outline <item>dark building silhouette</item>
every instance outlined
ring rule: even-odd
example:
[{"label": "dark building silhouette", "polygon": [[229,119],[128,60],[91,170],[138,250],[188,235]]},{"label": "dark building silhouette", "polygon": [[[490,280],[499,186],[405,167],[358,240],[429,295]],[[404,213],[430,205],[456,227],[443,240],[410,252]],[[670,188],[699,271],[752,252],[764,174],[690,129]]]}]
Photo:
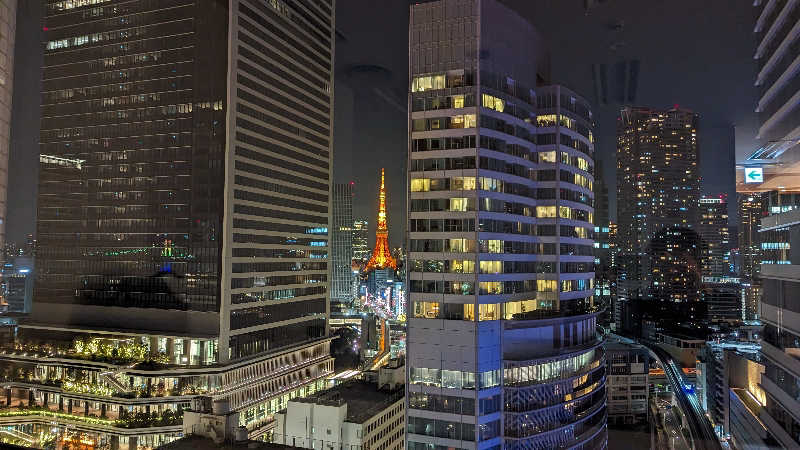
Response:
[{"label": "dark building silhouette", "polygon": [[648,246],[648,255],[651,261],[650,269],[651,273],[648,282],[647,299],[666,305],[666,310],[670,313],[670,317],[662,317],[662,320],[676,319],[687,321],[703,320],[705,311],[701,303],[703,243],[697,232],[692,229],[673,227],[662,230],[655,235]]},{"label": "dark building silhouette", "polygon": [[698,114],[678,107],[666,110],[660,110],[638,107],[625,107],[621,111],[617,121],[617,217],[618,221],[617,246],[617,289],[619,300],[624,301],[634,298],[648,298],[651,294],[651,277],[653,261],[647,250],[655,236],[663,231],[676,227],[687,228],[696,228],[698,220],[699,183]]}]

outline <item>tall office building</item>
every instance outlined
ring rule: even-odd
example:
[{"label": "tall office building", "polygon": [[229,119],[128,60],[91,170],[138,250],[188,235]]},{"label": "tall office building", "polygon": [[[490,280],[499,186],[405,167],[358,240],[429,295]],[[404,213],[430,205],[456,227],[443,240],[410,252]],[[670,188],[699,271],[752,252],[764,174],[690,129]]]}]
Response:
[{"label": "tall office building", "polygon": [[442,0],[411,5],[410,21],[409,166],[409,292],[407,358],[409,370],[408,448],[539,449],[565,447],[602,448],[606,447],[605,362],[601,341],[596,333],[597,313],[593,303],[593,119],[586,101],[562,86],[543,86],[548,78],[547,55],[541,38],[531,24],[495,0]]},{"label": "tall office building", "polygon": [[761,193],[743,193],[737,192],[737,206],[739,222],[738,236],[740,260],[739,264],[740,270],[739,276],[742,284],[742,302],[744,310],[745,320],[755,320],[758,316],[758,304],[761,293],[761,285],[758,276],[760,272],[761,251],[759,237],[760,220],[763,212]]},{"label": "tall office building", "polygon": [[5,246],[5,235],[7,203],[8,171],[8,161],[10,149],[10,128],[12,107],[14,48],[16,29],[17,0],[0,0],[0,249]]},{"label": "tall office building", "polygon": [[720,277],[729,276],[729,267],[726,260],[726,255],[730,250],[730,232],[728,222],[728,211],[727,194],[721,194],[716,196],[702,196],[699,201],[699,220],[697,231],[702,241],[703,247],[702,272],[703,276]]},{"label": "tall office building", "polygon": [[353,236],[352,240],[353,252],[353,256],[354,260],[365,263],[370,256],[371,252],[369,248],[369,238],[368,221],[361,219],[359,220],[355,220],[353,224]]},{"label": "tall office building", "polygon": [[714,196],[702,196],[699,201],[699,222],[697,226],[697,231],[701,239],[701,272],[702,278],[701,297],[706,313],[706,318],[711,322],[736,322],[744,319],[741,297],[742,293],[739,277],[732,276],[728,257],[731,247],[731,235],[728,220],[728,211],[727,194],[719,194]]},{"label": "tall office building", "polygon": [[647,297],[650,289],[652,259],[647,253],[648,246],[657,233],[672,228],[693,228],[697,225],[699,192],[698,114],[679,108],[660,110],[638,107],[626,107],[621,110],[617,123],[617,160],[618,276],[617,287],[619,299],[628,300]]},{"label": "tall office building", "polygon": [[[253,433],[267,424],[290,396],[303,395],[322,386],[333,365],[328,346],[328,255],[332,121],[333,1],[187,0],[46,1],[37,235],[39,244],[32,316],[18,331],[19,345],[30,347],[29,355],[53,347],[64,355],[57,362],[48,360],[46,352],[33,359],[3,356],[4,362],[22,367],[32,402],[79,416],[92,414],[124,419],[132,412],[181,411],[194,394],[202,393],[227,401]],[[115,422],[109,421],[101,438],[127,442],[128,447],[154,446],[175,435],[168,429],[140,436],[115,433]]]},{"label": "tall office building", "polygon": [[345,302],[352,299],[354,293],[352,289],[353,231],[353,216],[352,212],[353,198],[353,183],[333,184],[333,210],[331,236],[331,256],[332,262],[331,297],[332,301]]}]

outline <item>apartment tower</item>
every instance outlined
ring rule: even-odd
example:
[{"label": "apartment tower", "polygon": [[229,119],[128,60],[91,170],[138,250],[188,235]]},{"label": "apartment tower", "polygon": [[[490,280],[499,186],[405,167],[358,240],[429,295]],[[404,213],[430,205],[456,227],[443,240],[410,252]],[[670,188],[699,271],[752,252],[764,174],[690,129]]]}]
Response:
[{"label": "apartment tower", "polygon": [[639,107],[626,107],[621,110],[617,123],[617,214],[618,224],[617,247],[618,257],[617,290],[621,301],[648,298],[652,283],[651,270],[653,262],[647,250],[656,235],[673,228],[696,228],[698,221],[698,207],[700,184],[698,142],[697,138],[699,117],[696,113],[677,107],[665,111]]}]

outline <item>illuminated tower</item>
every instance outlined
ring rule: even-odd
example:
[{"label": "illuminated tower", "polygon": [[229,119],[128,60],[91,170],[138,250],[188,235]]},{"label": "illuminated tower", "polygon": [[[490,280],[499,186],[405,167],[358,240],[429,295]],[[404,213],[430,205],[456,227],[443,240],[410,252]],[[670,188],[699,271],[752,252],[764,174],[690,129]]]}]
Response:
[{"label": "illuminated tower", "polygon": [[397,269],[397,263],[391,252],[388,242],[388,231],[386,209],[386,199],[384,169],[382,167],[381,172],[381,181],[379,197],[379,208],[376,233],[376,243],[371,256],[366,265],[365,272],[369,272],[375,269],[383,269],[389,267],[393,269]]}]

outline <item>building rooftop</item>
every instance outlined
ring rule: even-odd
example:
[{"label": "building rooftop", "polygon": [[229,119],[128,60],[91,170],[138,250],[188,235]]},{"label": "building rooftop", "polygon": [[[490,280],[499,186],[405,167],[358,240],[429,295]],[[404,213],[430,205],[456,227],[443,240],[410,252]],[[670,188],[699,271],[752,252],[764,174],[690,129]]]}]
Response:
[{"label": "building rooftop", "polygon": [[649,351],[643,346],[639,344],[608,340],[604,345],[605,351]]},{"label": "building rooftop", "polygon": [[307,397],[294,399],[289,402],[315,403],[319,405],[338,406],[347,403],[347,415],[346,422],[362,424],[405,396],[403,388],[393,390],[379,389],[376,383],[360,380],[349,380],[349,381]]},{"label": "building rooftop", "polygon": [[300,447],[250,440],[232,443],[216,444],[213,440],[205,437],[194,435],[189,435],[160,447],[157,450],[286,450],[297,449]]}]

